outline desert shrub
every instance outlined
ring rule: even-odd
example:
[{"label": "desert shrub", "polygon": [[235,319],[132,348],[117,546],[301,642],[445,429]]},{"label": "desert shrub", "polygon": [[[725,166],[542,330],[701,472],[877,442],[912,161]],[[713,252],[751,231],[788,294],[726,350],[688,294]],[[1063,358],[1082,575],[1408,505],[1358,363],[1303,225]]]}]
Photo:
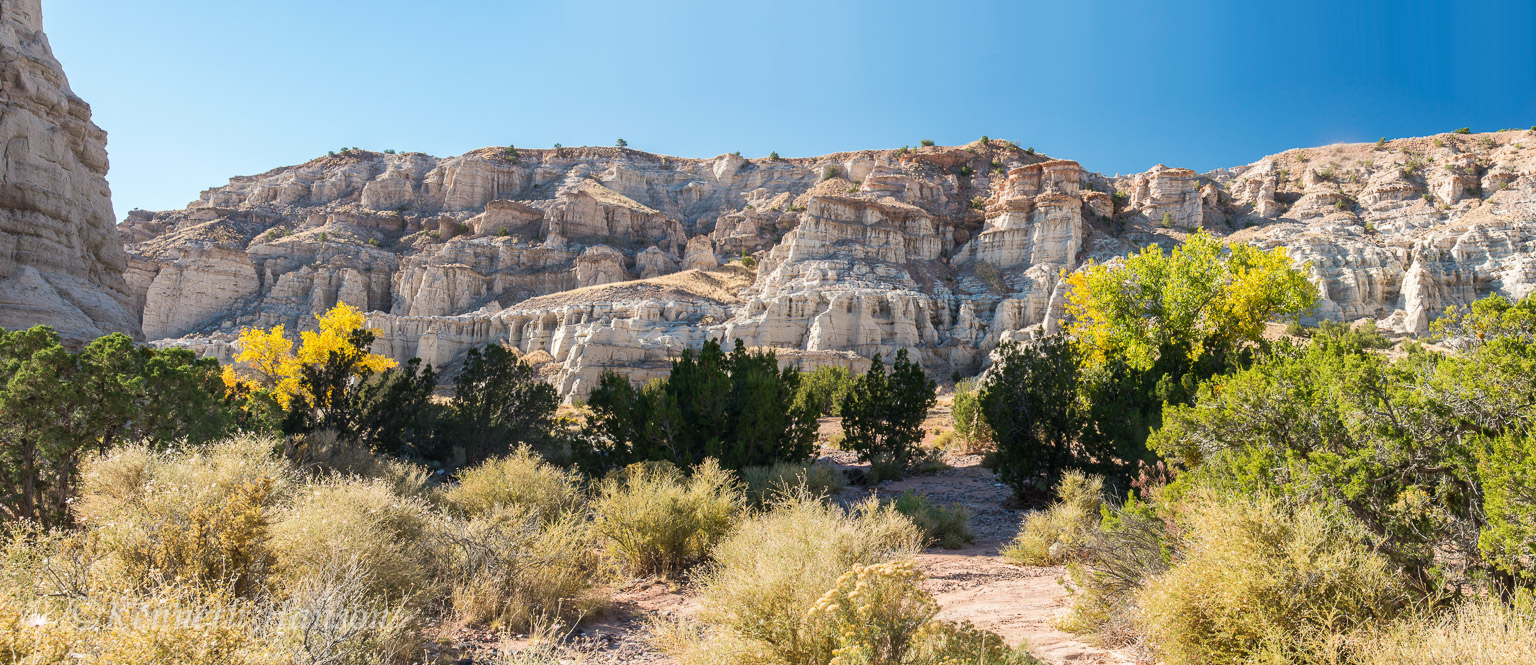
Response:
[{"label": "desert shrub", "polygon": [[820,629],[826,643],[819,651],[830,653],[829,663],[840,665],[894,663],[912,665],[939,665],[945,663],[993,663],[1001,665],[1037,662],[1022,649],[1009,649],[997,635],[977,629],[968,623],[958,624],[933,620],[939,609],[933,597],[918,586],[923,576],[909,560],[869,565],[855,565],[812,607],[810,621]]},{"label": "desert shrub", "polygon": [[822,172],[822,179],[823,181],[838,177],[841,173],[841,168],[836,165],[828,165],[823,167]]},{"label": "desert shrub", "polygon": [[851,509],[830,505],[806,494],[784,498],[771,511],[750,517],[714,549],[714,560],[699,577],[702,631],[665,630],[659,642],[676,660],[687,665],[715,662],[715,653],[756,653],[755,660],[743,662],[824,663],[831,659],[829,639],[822,624],[811,619],[811,610],[854,565],[907,560],[919,550],[922,536],[916,527],[892,508],[868,500]]},{"label": "desert shrub", "polygon": [[1019,534],[1001,554],[1009,562],[1021,565],[1042,566],[1057,565],[1070,560],[1091,540],[1099,523],[1103,492],[1103,479],[1096,476],[1089,476],[1077,471],[1067,471],[1055,488],[1057,501],[1043,511],[1035,511],[1025,517]]},{"label": "desert shrub", "polygon": [[891,502],[894,508],[909,519],[923,531],[927,543],[950,549],[960,549],[975,539],[970,524],[971,512],[963,506],[958,505],[942,506],[933,502],[926,496],[907,490]]},{"label": "desert shrub", "polygon": [[1387,626],[1365,631],[1364,635],[1348,645],[1351,661],[1360,665],[1434,665],[1444,663],[1483,665],[1536,662],[1536,614],[1527,603],[1513,606],[1491,599],[1467,600],[1449,611],[1406,618]]},{"label": "desert shrub", "polygon": [[1030,654],[1026,644],[1010,649],[999,635],[977,628],[968,621],[957,622],[933,621],[920,628],[911,638],[908,648],[910,662],[926,665],[948,665],[954,663],[985,665],[1044,665],[1045,661],[1036,658]]},{"label": "desert shrub", "polygon": [[1009,293],[1010,289],[1000,270],[995,266],[985,261],[978,260],[973,267],[974,273],[985,282],[995,291],[999,293]]},{"label": "desert shrub", "polygon": [[155,451],[139,443],[87,460],[82,473],[82,490],[75,510],[81,525],[90,531],[96,546],[121,577],[113,582],[135,591],[170,583],[225,589],[244,596],[256,592],[268,572],[270,554],[266,546],[269,510],[290,490],[293,479],[287,468],[272,455],[273,441],[257,437],[242,437],[199,449]]},{"label": "desert shrub", "polygon": [[935,145],[934,141],[930,139],[922,139],[919,144],[923,147],[931,147]]},{"label": "desert shrub", "polygon": [[868,486],[873,487],[887,481],[900,480],[906,473],[906,467],[896,460],[891,458],[878,458],[870,461],[870,467],[864,476],[864,484]]},{"label": "desert shrub", "polygon": [[930,379],[918,364],[909,360],[905,348],[897,352],[888,374],[878,354],[873,358],[869,371],[855,380],[841,403],[842,429],[846,436],[846,445],[865,461],[888,460],[904,467],[913,459],[922,436],[922,423],[936,400],[937,382]]},{"label": "desert shrub", "polygon": [[[1176,512],[1155,500],[1153,504],[1143,503],[1132,494],[1123,504],[1101,506],[1099,526],[1073,554],[1073,560],[1067,563],[1068,575],[1062,582],[1072,596],[1070,611],[1058,621],[1057,626],[1071,632],[1091,637],[1095,642],[1109,646],[1126,646],[1142,640],[1136,595],[1149,579],[1167,570],[1173,545],[1169,527]],[[1155,498],[1163,492],[1160,487],[1147,493]],[[1150,488],[1140,485],[1143,492]]]},{"label": "desert shrub", "polygon": [[668,463],[641,463],[632,465],[604,479],[593,502],[594,527],[610,556],[628,572],[637,575],[671,575],[704,559],[712,547],[728,533],[744,504],[744,497],[734,474],[724,470],[712,460],[705,460],[687,476]]},{"label": "desert shrub", "polygon": [[[1484,432],[1507,426],[1501,408],[1525,408],[1501,402],[1499,395],[1516,395],[1529,380],[1514,377],[1521,371],[1510,367],[1506,377],[1495,357],[1472,367],[1458,358],[1417,352],[1395,362],[1334,338],[1320,334],[1304,349],[1278,349],[1250,368],[1208,383],[1199,390],[1195,406],[1174,406],[1164,413],[1164,427],[1153,435],[1151,446],[1172,463],[1193,470],[1189,478],[1237,495],[1272,493],[1299,501],[1323,504],[1353,515],[1378,538],[1378,547],[1425,590],[1437,585],[1430,568],[1440,567],[1436,560],[1471,561],[1485,517],[1477,508],[1476,440],[1462,429],[1462,422],[1480,422]],[[1467,420],[1449,415],[1468,408]],[[1466,399],[1478,394],[1475,408]]]},{"label": "desert shrub", "polygon": [[846,480],[842,473],[829,465],[782,462],[771,466],[749,467],[743,469],[741,474],[748,503],[753,506],[763,506],[771,503],[777,499],[801,489],[812,496],[826,498],[839,494],[846,486]]},{"label": "desert shrub", "polygon": [[952,429],[945,429],[936,436],[932,444],[935,450],[942,451],[947,451],[958,448],[962,441],[961,437]]},{"label": "desert shrub", "polygon": [[234,424],[234,405],[226,403],[217,362],[184,349],[156,349],[138,346],[124,334],[101,336],[74,354],[63,347],[57,334],[45,325],[11,332],[0,330],[0,478],[7,490],[0,494],[0,518],[33,520],[50,527],[69,521],[68,502],[74,493],[80,465],[89,453],[109,450],[122,442],[143,440],[158,446],[180,441],[198,445],[222,437]]},{"label": "desert shrub", "polygon": [[578,619],[603,605],[605,600],[596,588],[602,580],[590,529],[583,515],[563,514],[552,519],[531,506],[499,503],[469,519],[447,522],[439,536],[442,542],[451,585],[451,605],[459,620],[511,630],[528,630],[536,621],[557,618],[568,620]]},{"label": "desert shrub", "polygon": [[583,492],[579,477],[574,473],[557,468],[540,457],[525,445],[508,456],[488,460],[460,472],[456,483],[442,494],[444,502],[457,513],[471,517],[487,513],[498,507],[528,510],[545,521],[553,521],[578,508],[582,504]]},{"label": "desert shrub", "polygon": [[931,475],[941,471],[953,468],[945,459],[943,450],[936,447],[921,448],[914,458],[910,467],[911,471],[914,475]]},{"label": "desert shrub", "polygon": [[356,567],[369,597],[392,600],[424,598],[429,594],[436,560],[428,539],[436,520],[423,500],[398,496],[387,482],[375,479],[335,478],[306,487],[287,508],[278,514],[270,529],[272,550],[275,554],[276,581],[279,589],[290,590],[305,584],[334,582],[343,571]]},{"label": "desert shrub", "polygon": [[340,583],[305,586],[281,601],[242,599],[201,589],[176,586],[160,587],[145,595],[121,595],[100,592],[74,600],[66,611],[21,606],[0,595],[0,647],[9,663],[39,663],[76,662],[146,665],[180,662],[219,665],[317,665],[325,663],[352,665],[379,665],[398,662],[416,650],[416,615],[399,607],[380,604],[365,597],[353,578],[342,574]]},{"label": "desert shrub", "polygon": [[1290,507],[1272,499],[1259,497],[1206,503],[1191,510],[1189,535],[1170,569],[1148,581],[1138,595],[1146,630],[1160,655],[1170,664],[1207,663],[1291,662],[1310,659],[1319,646],[1359,626],[1378,624],[1395,618],[1406,599],[1406,588],[1388,559],[1374,551],[1365,533],[1344,519],[1315,506]]},{"label": "desert shrub", "polygon": [[803,402],[814,406],[820,414],[831,416],[841,416],[841,402],[851,386],[853,378],[848,368],[839,366],[825,366],[803,375],[797,399]]},{"label": "desert shrub", "polygon": [[1369,319],[1358,326],[1327,320],[1319,322],[1315,333],[1332,338],[1347,346],[1356,346],[1366,349],[1384,349],[1392,347],[1392,342],[1380,333],[1374,321]]},{"label": "desert shrub", "polygon": [[965,454],[977,454],[985,450],[992,441],[992,435],[981,412],[980,395],[976,379],[965,379],[956,384],[951,406],[951,412],[955,424],[954,431],[963,445],[958,450]]},{"label": "desert shrub", "polygon": [[402,496],[433,499],[432,491],[435,486],[426,467],[408,461],[390,458],[371,451],[354,442],[342,439],[334,430],[319,430],[312,432],[286,437],[283,446],[286,459],[311,478],[320,478],[337,475],[383,480]]},{"label": "desert shrub", "polygon": [[826,443],[827,447],[833,450],[845,450],[846,435],[841,432],[836,432],[829,436]]},{"label": "desert shrub", "polygon": [[866,565],[856,564],[835,583],[810,609],[809,618],[813,630],[826,643],[812,646],[812,653],[826,653],[839,662],[900,663],[905,661],[912,637],[937,614],[939,607],[932,597],[917,586],[922,577],[909,560]]},{"label": "desert shrub", "polygon": [[815,449],[818,413],[813,405],[797,400],[803,376],[793,368],[781,368],[773,351],[748,351],[740,339],[728,354],[716,340],[708,340],[698,352],[688,348],[673,364],[669,376],[637,390],[625,376],[605,372],[587,402],[591,412],[584,435],[577,443],[576,459],[585,473],[598,474],[639,461],[667,461],[686,468],[712,457],[728,470],[810,458]]}]

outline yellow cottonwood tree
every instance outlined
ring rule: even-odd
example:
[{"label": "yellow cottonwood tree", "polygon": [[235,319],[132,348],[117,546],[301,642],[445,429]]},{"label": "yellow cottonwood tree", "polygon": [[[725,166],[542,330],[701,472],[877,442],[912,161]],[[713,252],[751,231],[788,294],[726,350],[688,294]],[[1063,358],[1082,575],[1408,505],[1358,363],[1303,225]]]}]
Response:
[{"label": "yellow cottonwood tree", "polygon": [[225,386],[232,390],[243,388],[269,391],[285,410],[295,396],[314,400],[301,380],[303,368],[326,362],[332,353],[359,354],[352,366],[352,373],[364,376],[378,373],[396,366],[396,361],[355,346],[353,333],[364,328],[365,318],[360,311],[344,303],[340,303],[324,314],[316,315],[320,330],[301,332],[297,351],[281,324],[270,329],[250,328],[242,330],[236,343],[235,365],[224,367]]},{"label": "yellow cottonwood tree", "polygon": [[1070,277],[1068,310],[1071,320],[1067,328],[1089,366],[1122,356],[1133,368],[1147,369],[1168,353],[1183,354],[1192,363],[1207,355],[1224,355],[1245,343],[1258,341],[1268,320],[1309,311],[1316,303],[1317,292],[1302,270],[1294,266],[1283,246],[1268,251],[1244,244],[1229,245],[1202,231],[1191,235],[1183,245],[1166,253],[1156,244],[1126,258],[1123,264],[1094,264]]}]

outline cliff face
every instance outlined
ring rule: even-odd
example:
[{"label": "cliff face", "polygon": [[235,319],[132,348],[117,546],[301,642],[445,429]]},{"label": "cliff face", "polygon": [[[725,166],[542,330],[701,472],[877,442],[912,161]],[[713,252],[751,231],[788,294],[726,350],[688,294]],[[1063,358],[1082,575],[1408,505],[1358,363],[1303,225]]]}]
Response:
[{"label": "cliff face", "polygon": [[74,346],[109,332],[125,332],[139,337],[139,318],[122,275],[127,261],[113,221],[107,181],[106,133],[90,121],[90,107],[72,93],[42,31],[40,0],[0,0],[0,145],[4,176],[0,183],[0,328],[17,329],[45,323],[57,329],[65,342]]},{"label": "cliff face", "polygon": [[1286,246],[1310,270],[1324,297],[1318,316],[1342,320],[1375,319],[1392,331],[1419,332],[1445,307],[1496,292],[1521,298],[1536,286],[1536,132],[1505,131],[1298,150],[1206,174],[1161,165],[1143,174],[1111,178],[998,141],[960,146],[844,153],[804,159],[680,159],[615,148],[508,151],[490,148],[451,158],[350,151],[211,188],[183,211],[131,213],[122,226],[129,253],[127,279],[147,336],[228,358],[234,333],[242,326],[311,325],[312,315],[342,301],[371,312],[380,351],[402,360],[414,356],[451,368],[471,346],[494,342],[512,344],[538,362],[567,395],[583,395],[605,368],[644,378],[664,373],[668,358],[713,336],[771,348],[803,368],[836,363],[860,368],[869,355],[906,348],[935,373],[974,372],[997,343],[1057,329],[1064,309],[1063,274],[1153,243],[1175,244],[1196,227],[1259,246]]}]

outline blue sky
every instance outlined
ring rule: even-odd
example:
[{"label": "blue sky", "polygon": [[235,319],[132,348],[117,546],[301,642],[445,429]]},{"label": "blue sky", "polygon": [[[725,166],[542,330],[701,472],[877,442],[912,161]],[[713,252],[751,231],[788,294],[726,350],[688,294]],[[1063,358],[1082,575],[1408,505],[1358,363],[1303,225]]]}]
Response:
[{"label": "blue sky", "polygon": [[451,155],[486,145],[610,145],[621,136],[635,149],[702,158],[728,152],[797,156],[934,141],[956,145],[989,134],[1108,173],[1141,171],[1159,162],[1203,170],[1249,162],[1291,147],[1437,133],[1465,126],[1480,130],[1536,126],[1536,11],[1530,3],[1326,2],[763,2],[499,2],[459,0],[266,0],[262,2],[44,0],[45,28],[77,94],[92,104],[96,122],[109,132],[110,177],[116,210],[180,208],[207,187],[349,146]]}]

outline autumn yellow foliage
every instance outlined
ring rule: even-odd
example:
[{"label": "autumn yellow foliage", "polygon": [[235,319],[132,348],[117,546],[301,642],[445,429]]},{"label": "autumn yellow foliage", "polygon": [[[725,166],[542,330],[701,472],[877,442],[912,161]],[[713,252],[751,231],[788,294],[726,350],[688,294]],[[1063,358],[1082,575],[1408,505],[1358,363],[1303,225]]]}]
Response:
[{"label": "autumn yellow foliage", "polygon": [[1093,264],[1069,277],[1069,331],[1090,366],[1121,356],[1133,367],[1147,369],[1169,352],[1183,354],[1190,363],[1208,355],[1225,353],[1245,343],[1258,340],[1269,320],[1306,312],[1316,304],[1317,290],[1306,277],[1306,266],[1295,266],[1283,247],[1266,250],[1242,244],[1229,245],[1202,231],[1189,235],[1184,244],[1167,253],[1156,244],[1126,258],[1122,264]]},{"label": "autumn yellow foliage", "polygon": [[236,343],[235,366],[225,366],[223,374],[225,385],[231,390],[248,389],[269,391],[283,408],[287,408],[294,396],[314,400],[301,381],[303,368],[323,363],[333,354],[359,354],[353,365],[353,372],[360,375],[374,374],[394,367],[398,364],[389,358],[358,348],[353,341],[353,333],[364,329],[365,317],[361,312],[345,303],[340,303],[324,314],[316,315],[319,331],[301,331],[297,350],[282,324],[269,329],[251,328],[242,330]]}]

